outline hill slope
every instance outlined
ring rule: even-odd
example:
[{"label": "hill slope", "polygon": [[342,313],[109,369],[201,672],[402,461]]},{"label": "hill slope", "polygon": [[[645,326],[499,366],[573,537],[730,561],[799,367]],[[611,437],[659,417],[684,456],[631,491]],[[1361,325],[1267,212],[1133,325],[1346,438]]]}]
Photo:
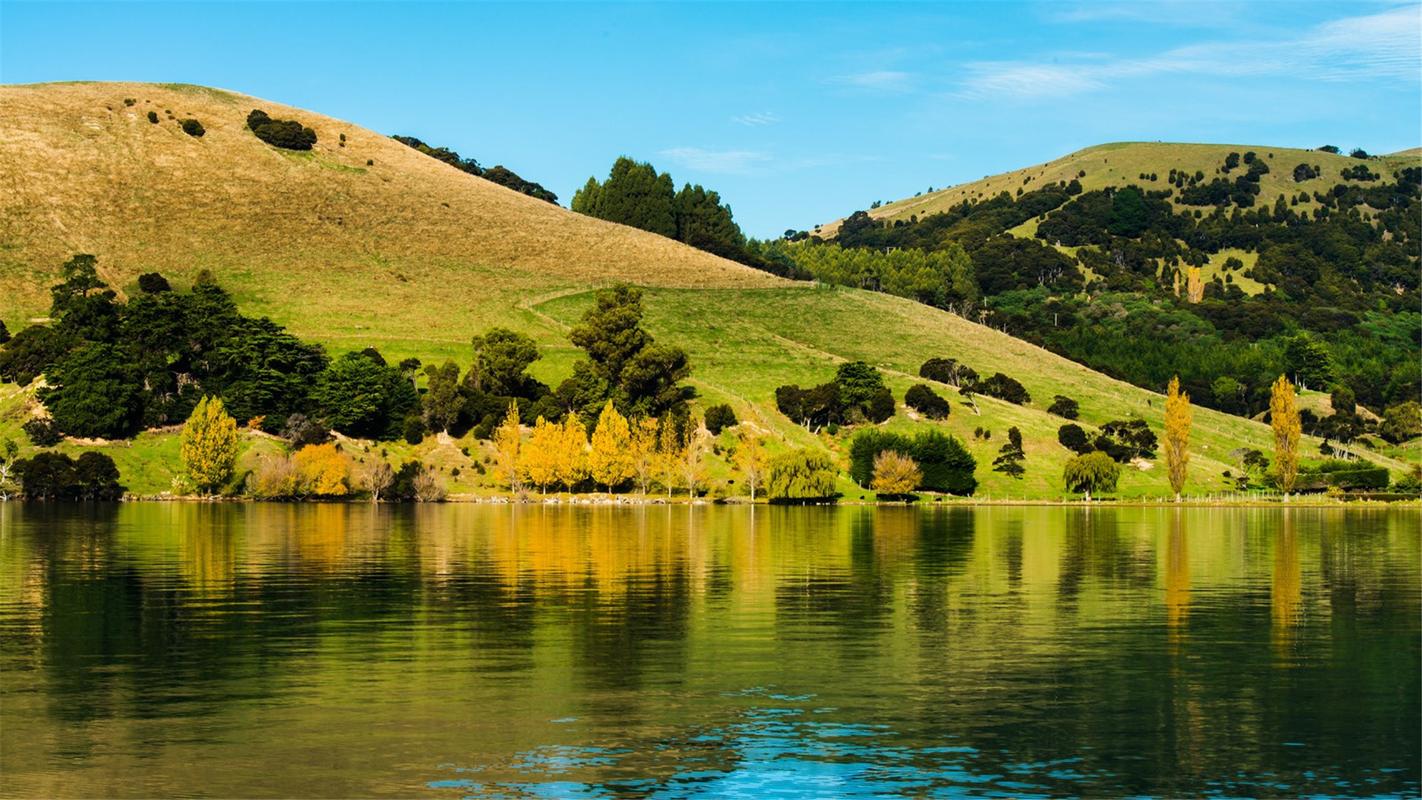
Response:
[{"label": "hill slope", "polygon": [[[1161,429],[1161,397],[1105,376],[1017,339],[936,309],[888,295],[783,281],[644,232],[583,217],[469,176],[372,132],[301,110],[214,90],[129,84],[0,87],[0,302],[0,315],[13,327],[43,312],[59,263],[74,251],[95,253],[108,280],[120,288],[151,268],[181,279],[204,267],[233,290],[244,313],[269,316],[335,351],[375,344],[389,357],[453,358],[467,366],[469,336],[494,323],[520,328],[539,340],[546,354],[534,371],[550,383],[567,376],[574,354],[565,330],[589,304],[593,287],[620,280],[647,286],[648,326],[659,339],[688,349],[703,402],[725,402],[792,444],[842,452],[846,435],[811,434],[774,411],[774,386],[825,382],[842,360],[863,359],[880,366],[900,399],[919,363],[932,356],[955,356],[984,374],[1001,370],[1021,380],[1034,398],[1026,407],[979,397],[977,413],[948,387],[937,388],[954,403],[946,428],[965,441],[979,461],[980,495],[1057,497],[1062,466],[1070,455],[1054,438],[1061,421],[1044,410],[1058,392],[1076,397],[1087,425],[1139,415]],[[1191,492],[1223,491],[1238,447],[1270,448],[1267,425],[1198,408]],[[161,492],[179,467],[175,436],[149,431],[131,443],[106,444],[136,492]],[[252,106],[314,126],[321,140],[310,155],[268,148],[242,127]],[[466,467],[452,482],[455,491],[487,491],[458,446],[429,438],[418,453],[447,468]],[[1010,425],[1022,428],[1028,476],[1020,482],[989,469]],[[1163,496],[1164,469],[1126,469],[1122,496]],[[25,392],[0,386],[0,434],[14,436],[24,413]],[[166,114],[198,118],[209,132],[199,140],[186,136]],[[921,426],[901,407],[890,427]],[[975,427],[996,432],[990,441],[974,439]],[[404,444],[390,444],[393,456],[409,452]],[[147,110],[157,110],[160,123],[148,123]],[[258,436],[252,448],[272,447]],[[1397,471],[1401,462],[1378,458]]]},{"label": "hill slope", "polygon": [[[1146,142],[1116,142],[1086,148],[1048,162],[886,203],[868,212],[872,218],[893,222],[943,212],[965,200],[979,201],[1004,192],[1030,191],[1048,184],[1079,179],[1084,191],[1136,183],[1146,189],[1170,189],[1167,177],[1171,168],[1190,173],[1203,172],[1207,181],[1220,176],[1217,171],[1227,154],[1254,151],[1272,168],[1260,181],[1260,197],[1271,203],[1278,194],[1326,192],[1341,181],[1340,172],[1363,162],[1346,155],[1310,150],[1253,145]],[[1374,170],[1388,176],[1395,168],[1417,165],[1422,156],[1421,148],[1395,153],[1367,162]],[[1318,176],[1296,183],[1292,169],[1302,162],[1319,167]],[[822,238],[835,235],[840,219],[814,229]],[[1308,201],[1300,204],[1303,210],[1310,210],[1318,204]]]}]

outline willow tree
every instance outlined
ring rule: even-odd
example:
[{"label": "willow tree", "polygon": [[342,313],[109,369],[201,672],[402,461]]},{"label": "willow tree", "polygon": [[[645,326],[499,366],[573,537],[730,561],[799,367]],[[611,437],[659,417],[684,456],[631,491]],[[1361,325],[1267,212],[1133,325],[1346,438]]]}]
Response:
[{"label": "willow tree", "polygon": [[238,448],[237,426],[235,420],[226,412],[221,398],[203,396],[194,408],[181,433],[180,454],[186,473],[198,490],[211,492],[217,489],[232,476]]},{"label": "willow tree", "polygon": [[1294,487],[1298,474],[1299,446],[1301,435],[1301,423],[1293,384],[1282,374],[1271,387],[1270,414],[1275,446],[1274,471],[1281,490],[1287,495]]},{"label": "willow tree", "polygon": [[1165,427],[1164,448],[1169,482],[1177,502],[1181,501],[1181,493],[1187,479],[1189,459],[1189,440],[1193,414],[1188,394],[1180,390],[1179,380],[1177,376],[1172,378],[1168,385],[1165,403]]}]

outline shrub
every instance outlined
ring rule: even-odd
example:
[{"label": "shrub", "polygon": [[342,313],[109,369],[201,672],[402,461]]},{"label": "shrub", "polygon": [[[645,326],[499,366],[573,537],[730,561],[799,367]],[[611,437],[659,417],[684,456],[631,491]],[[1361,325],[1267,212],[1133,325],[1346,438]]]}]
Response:
[{"label": "shrub", "polygon": [[1156,434],[1151,431],[1143,419],[1136,418],[1131,420],[1107,422],[1093,442],[1095,449],[1107,454],[1118,462],[1125,463],[1134,458],[1154,458],[1158,440]]},{"label": "shrub", "polygon": [[180,125],[183,131],[190,136],[197,138],[201,138],[205,133],[205,128],[197,119],[191,118],[181,120]]},{"label": "shrub", "polygon": [[951,411],[950,404],[930,387],[925,384],[916,384],[906,392],[904,400],[906,406],[917,411],[928,419],[940,420],[949,416]]},{"label": "shrub", "polygon": [[876,455],[873,464],[873,477],[870,488],[881,495],[890,496],[904,496],[912,492],[922,481],[922,473],[912,458],[892,450],[886,450]]},{"label": "shrub", "polygon": [[148,121],[152,124],[159,124],[159,118],[158,114],[154,111],[150,110],[147,114]]},{"label": "shrub", "polygon": [[312,495],[330,497],[346,495],[349,491],[350,461],[333,443],[303,446],[291,459],[302,490]]},{"label": "shrub", "polygon": [[1048,408],[1049,413],[1068,419],[1076,420],[1079,415],[1079,405],[1076,400],[1066,396],[1060,395],[1056,395],[1052,403]]},{"label": "shrub", "polygon": [[1415,400],[1411,400],[1388,407],[1385,411],[1384,417],[1378,428],[1378,434],[1392,443],[1401,443],[1422,434],[1422,404]]},{"label": "shrub", "polygon": [[1065,424],[1058,429],[1058,441],[1064,447],[1078,454],[1084,454],[1092,451],[1093,447],[1085,432],[1078,424]]},{"label": "shrub", "polygon": [[144,294],[159,294],[171,291],[172,287],[167,279],[157,272],[149,272],[140,275],[137,280],[138,287]]},{"label": "shrub", "polygon": [[706,428],[714,436],[720,434],[722,430],[738,425],[738,420],[732,408],[726,404],[720,404],[707,408],[704,417]]},{"label": "shrub", "polygon": [[978,382],[973,387],[974,392],[1007,401],[1015,404],[1022,405],[1031,402],[1030,395],[1020,382],[999,372],[989,378]]},{"label": "shrub", "polygon": [[831,501],[836,498],[835,483],[836,472],[832,462],[822,454],[801,450],[780,455],[770,461],[767,471],[766,493],[772,503],[803,503],[817,501]]},{"label": "shrub", "polygon": [[300,413],[294,413],[288,416],[282,429],[282,437],[289,441],[293,446],[298,448],[308,445],[322,444],[330,439],[330,433],[326,427]]},{"label": "shrub", "polygon": [[260,109],[255,109],[248,114],[247,126],[257,138],[270,145],[280,148],[298,151],[310,151],[317,141],[317,136],[313,129],[301,125],[298,121],[273,119]]},{"label": "shrub", "polygon": [[34,418],[24,423],[22,429],[34,445],[42,447],[51,447],[59,444],[62,440],[62,434],[51,418]]},{"label": "shrub", "polygon": [[425,425],[422,419],[417,416],[411,416],[405,420],[403,428],[403,438],[408,444],[417,445],[422,442],[426,431]]},{"label": "shrub", "polygon": [[962,364],[951,358],[935,358],[929,359],[921,365],[919,372],[920,377],[957,387],[975,382],[978,376],[976,372],[966,365]]},{"label": "shrub", "polygon": [[61,359],[78,343],[74,336],[55,327],[43,325],[31,325],[21,330],[10,339],[0,351],[0,379],[22,385],[26,385],[48,370]]},{"label": "shrub", "polygon": [[261,499],[279,499],[297,496],[300,485],[299,475],[291,459],[281,455],[266,455],[261,458],[256,467],[247,477],[247,493],[253,497]]},{"label": "shrub", "polygon": [[891,451],[912,458],[917,464],[921,473],[921,479],[918,488],[960,495],[971,495],[976,489],[975,460],[957,439],[934,428],[922,432],[912,438],[900,434],[877,430],[865,430],[856,435],[850,446],[850,477],[861,486],[870,487],[874,474],[874,461],[882,452]]}]

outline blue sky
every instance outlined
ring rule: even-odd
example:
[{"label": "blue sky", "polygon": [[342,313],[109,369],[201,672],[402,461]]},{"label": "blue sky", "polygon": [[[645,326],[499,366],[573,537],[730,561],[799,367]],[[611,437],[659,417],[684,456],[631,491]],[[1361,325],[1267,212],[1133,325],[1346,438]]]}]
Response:
[{"label": "blue sky", "polygon": [[415,135],[490,165],[501,163],[555,191],[566,205],[576,187],[624,153],[721,192],[749,234],[763,236],[815,225],[883,200],[1045,161],[1090,144],[1122,140],[1202,141],[1308,147],[1329,143],[1384,153],[1422,144],[1422,8],[1414,4],[1152,2],[916,4],[521,4],[315,3],[63,4],[0,1],[0,82],[13,83],[82,79],[190,82],[233,89],[352,121],[381,132]]}]

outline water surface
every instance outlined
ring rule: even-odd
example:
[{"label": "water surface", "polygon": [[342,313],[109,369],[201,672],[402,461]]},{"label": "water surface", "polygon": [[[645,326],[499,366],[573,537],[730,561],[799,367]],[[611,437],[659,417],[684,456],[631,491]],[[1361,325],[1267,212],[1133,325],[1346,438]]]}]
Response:
[{"label": "water surface", "polygon": [[1422,557],[1418,511],[1104,508],[806,509],[163,504],[59,506],[0,504],[0,794],[27,796],[829,797],[852,796],[1411,796],[1419,793]]}]

